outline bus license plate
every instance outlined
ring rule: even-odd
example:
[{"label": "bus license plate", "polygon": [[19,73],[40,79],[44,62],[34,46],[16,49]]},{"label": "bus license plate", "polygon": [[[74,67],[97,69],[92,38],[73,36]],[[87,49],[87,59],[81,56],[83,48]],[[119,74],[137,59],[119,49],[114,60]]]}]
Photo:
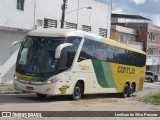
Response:
[{"label": "bus license plate", "polygon": [[34,88],[30,86],[26,86],[26,89],[29,90],[34,90]]}]

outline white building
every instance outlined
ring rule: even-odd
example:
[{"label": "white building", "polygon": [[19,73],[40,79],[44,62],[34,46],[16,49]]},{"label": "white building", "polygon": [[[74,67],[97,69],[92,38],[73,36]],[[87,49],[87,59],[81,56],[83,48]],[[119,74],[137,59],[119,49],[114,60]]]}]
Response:
[{"label": "white building", "polygon": [[[22,40],[25,35],[31,30],[35,28],[51,27],[60,28],[60,24],[62,13],[61,6],[63,2],[63,0],[0,0],[0,83],[3,82],[14,79],[13,78],[14,70],[14,65],[16,60],[16,56],[17,52],[15,52],[18,48],[18,46],[14,49],[15,53],[11,55],[9,51],[10,51],[10,47],[12,43],[13,42],[17,40]],[[72,28],[84,30],[90,32],[108,37],[109,39],[110,35],[110,25],[111,7],[108,5],[97,2],[94,0],[68,0],[67,2],[67,6],[65,18],[65,24],[64,28]],[[86,9],[89,8],[91,9]]]}]

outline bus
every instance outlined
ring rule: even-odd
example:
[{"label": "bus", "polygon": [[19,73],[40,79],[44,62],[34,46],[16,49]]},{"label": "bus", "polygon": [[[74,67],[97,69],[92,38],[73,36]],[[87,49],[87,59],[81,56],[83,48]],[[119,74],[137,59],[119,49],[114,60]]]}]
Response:
[{"label": "bus", "polygon": [[41,29],[30,31],[21,42],[14,42],[14,46],[17,43],[21,43],[16,63],[14,83],[14,88],[19,90],[32,92],[36,93],[38,97],[42,97],[60,95],[69,95],[72,99],[76,100],[80,99],[82,95],[87,94],[95,94],[116,93],[120,95],[125,98],[132,96],[134,92],[142,90],[144,82],[145,77],[146,65],[146,56],[145,52],[129,47],[128,46],[106,38],[86,32],[78,30],[64,29],[60,29],[47,28]]}]

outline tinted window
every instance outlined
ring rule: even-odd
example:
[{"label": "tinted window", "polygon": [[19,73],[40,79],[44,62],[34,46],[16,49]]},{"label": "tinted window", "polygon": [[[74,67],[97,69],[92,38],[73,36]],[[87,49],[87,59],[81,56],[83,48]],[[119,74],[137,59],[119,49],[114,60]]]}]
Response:
[{"label": "tinted window", "polygon": [[80,37],[69,37],[66,39],[66,43],[71,43],[74,45],[65,48],[62,50],[60,60],[60,70],[63,71],[71,67],[72,64],[76,54],[78,48],[82,38]]},{"label": "tinted window", "polygon": [[146,72],[146,75],[150,75],[153,76],[153,73],[149,72]]},{"label": "tinted window", "polygon": [[55,51],[58,46],[63,42],[64,38],[55,38],[41,37],[27,36],[23,42],[22,44],[19,52],[17,61],[16,66],[16,71],[20,73],[30,73],[38,75],[50,75],[50,73],[56,73],[57,59],[55,59]]},{"label": "tinted window", "polygon": [[117,48],[116,49],[116,62],[120,64],[126,64],[126,52],[125,54],[126,50],[125,49]]},{"label": "tinted window", "polygon": [[96,51],[95,53],[96,42],[88,39],[87,38],[84,42],[82,49],[80,54],[78,62],[79,61],[81,61],[87,59],[96,59],[96,53],[95,55]]},{"label": "tinted window", "polygon": [[108,46],[102,43],[98,42],[96,42],[96,58],[103,61],[107,61],[107,57],[108,55],[107,54]]},{"label": "tinted window", "polygon": [[[99,42],[97,42],[92,40],[86,39],[83,45],[82,50],[80,54],[79,61],[83,60],[86,59],[91,59],[104,61],[109,62],[121,64],[125,64],[128,65],[141,67],[145,66],[146,60],[146,56],[142,54],[138,53],[132,51],[117,47],[109,45]],[[81,60],[80,59],[81,57]]]}]

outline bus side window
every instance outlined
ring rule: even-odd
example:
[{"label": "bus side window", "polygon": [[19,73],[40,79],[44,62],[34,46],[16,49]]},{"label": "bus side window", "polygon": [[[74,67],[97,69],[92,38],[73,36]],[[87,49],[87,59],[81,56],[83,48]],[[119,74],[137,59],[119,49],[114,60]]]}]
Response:
[{"label": "bus side window", "polygon": [[108,46],[107,55],[107,62],[114,62],[114,52],[115,54],[114,46]]},{"label": "bus side window", "polygon": [[96,57],[96,56],[95,52],[96,54],[95,49],[96,42],[93,41],[88,39],[87,40],[86,38],[81,51],[78,59],[78,62],[88,59],[94,59],[95,61]]},{"label": "bus side window", "polygon": [[70,68],[71,67],[76,54],[78,48],[82,38],[80,37],[76,37],[72,36],[74,37],[68,37],[65,42],[67,43],[71,43],[74,45],[65,48],[62,50],[60,60],[60,70],[61,72]]},{"label": "bus side window", "polygon": [[60,62],[60,68],[62,71],[70,68],[72,64],[76,53],[74,52],[73,47],[67,47],[63,49],[61,53]]},{"label": "bus side window", "polygon": [[107,56],[108,52],[107,54],[108,47],[109,46],[103,43],[97,42],[96,43],[96,56],[97,60],[106,61],[107,63]]}]

